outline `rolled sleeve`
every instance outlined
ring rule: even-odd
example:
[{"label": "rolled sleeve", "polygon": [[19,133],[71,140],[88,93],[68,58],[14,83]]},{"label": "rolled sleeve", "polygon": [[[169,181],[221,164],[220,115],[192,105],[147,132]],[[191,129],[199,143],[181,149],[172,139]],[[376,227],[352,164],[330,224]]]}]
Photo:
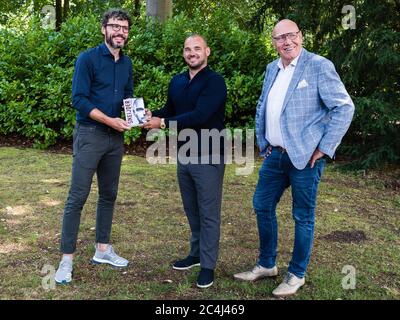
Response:
[{"label": "rolled sleeve", "polygon": [[96,106],[89,100],[90,94],[90,85],[92,81],[93,69],[90,63],[90,61],[85,53],[80,54],[76,61],[72,84],[72,103],[74,108],[84,117],[88,117],[90,113]]}]

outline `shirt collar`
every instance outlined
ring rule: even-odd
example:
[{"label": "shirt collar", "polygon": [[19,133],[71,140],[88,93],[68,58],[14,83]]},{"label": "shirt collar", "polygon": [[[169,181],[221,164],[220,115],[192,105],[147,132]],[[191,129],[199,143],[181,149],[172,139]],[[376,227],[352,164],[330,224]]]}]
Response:
[{"label": "shirt collar", "polygon": [[[207,72],[207,71],[211,69],[209,67],[207,64],[205,67],[198,72],[192,80],[195,78],[196,78],[200,75]],[[187,78],[190,79],[189,69],[186,73]]]},{"label": "shirt collar", "polygon": [[[114,57],[105,43],[104,42],[100,45],[100,49],[103,55],[111,55],[114,59]],[[120,57],[121,59],[123,55],[124,55],[122,49],[120,49]]]},{"label": "shirt collar", "polygon": [[[294,59],[293,59],[289,65],[295,67],[296,67],[298,60],[302,52],[303,48],[300,51],[298,56]],[[277,64],[279,68],[280,69],[284,69],[281,58],[279,58],[279,60]]]}]

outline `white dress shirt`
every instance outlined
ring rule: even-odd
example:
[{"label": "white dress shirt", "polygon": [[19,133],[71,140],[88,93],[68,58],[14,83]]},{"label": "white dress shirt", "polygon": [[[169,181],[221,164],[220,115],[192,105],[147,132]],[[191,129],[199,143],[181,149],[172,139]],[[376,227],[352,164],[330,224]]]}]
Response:
[{"label": "white dress shirt", "polygon": [[285,147],[281,131],[280,119],[284,101],[288,88],[293,76],[297,62],[299,58],[300,53],[285,69],[280,58],[278,62],[279,71],[277,76],[270,90],[266,103],[267,103],[266,110],[266,124],[265,137],[270,144],[274,146],[278,146]]}]

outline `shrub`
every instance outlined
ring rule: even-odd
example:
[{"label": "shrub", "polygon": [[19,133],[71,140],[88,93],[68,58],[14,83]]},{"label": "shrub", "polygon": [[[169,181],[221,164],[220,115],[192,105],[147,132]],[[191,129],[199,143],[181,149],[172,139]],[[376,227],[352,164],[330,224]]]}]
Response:
[{"label": "shrub", "polygon": [[[75,112],[71,105],[71,84],[75,59],[81,51],[97,45],[103,41],[98,17],[91,15],[82,16],[78,15],[67,19],[59,32],[43,29],[38,18],[31,17],[27,23],[13,21],[13,25],[0,29],[0,54],[2,58],[0,65],[0,134],[16,133],[34,140],[36,146],[44,148],[54,143],[60,138],[71,139],[75,118]],[[225,77],[228,89],[227,116],[227,126],[244,127],[252,125],[257,99],[260,92],[265,64],[258,62],[267,60],[268,51],[259,36],[241,30],[221,12],[217,11],[206,25],[202,19],[189,19],[182,15],[178,15],[163,25],[148,22],[144,19],[138,19],[132,27],[128,44],[124,51],[132,58],[134,77],[134,95],[144,97],[147,108],[154,109],[162,107],[166,99],[168,83],[174,75],[186,69],[182,56],[183,42],[189,32],[197,32],[202,34],[208,39],[212,52],[209,62],[210,66]],[[125,142],[129,144],[141,135],[141,130],[137,128],[125,134]]]}]

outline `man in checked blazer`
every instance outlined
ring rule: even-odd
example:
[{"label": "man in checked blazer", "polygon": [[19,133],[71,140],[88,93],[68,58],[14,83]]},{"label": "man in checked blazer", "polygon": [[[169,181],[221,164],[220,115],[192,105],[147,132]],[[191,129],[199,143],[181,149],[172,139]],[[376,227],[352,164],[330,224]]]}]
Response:
[{"label": "man in checked blazer", "polygon": [[259,172],[259,178],[253,200],[253,204],[257,218],[260,242],[258,263],[253,270],[233,275],[238,280],[253,281],[266,277],[276,276],[278,272],[276,265],[278,231],[277,226],[276,207],[285,189],[290,186],[292,190],[292,215],[295,222],[295,236],[292,257],[288,267],[288,272],[281,283],[272,293],[276,296],[288,296],[294,294],[305,282],[305,275],[311,253],[314,234],[314,217],[318,185],[325,165],[325,156],[332,158],[351,122],[354,111],[354,105],[331,61],[318,55],[309,52],[302,47],[303,37],[296,23],[286,19],[279,22],[273,29],[272,42],[280,57],[267,66],[262,92],[257,106],[256,119],[256,134],[261,156],[265,158]]}]

